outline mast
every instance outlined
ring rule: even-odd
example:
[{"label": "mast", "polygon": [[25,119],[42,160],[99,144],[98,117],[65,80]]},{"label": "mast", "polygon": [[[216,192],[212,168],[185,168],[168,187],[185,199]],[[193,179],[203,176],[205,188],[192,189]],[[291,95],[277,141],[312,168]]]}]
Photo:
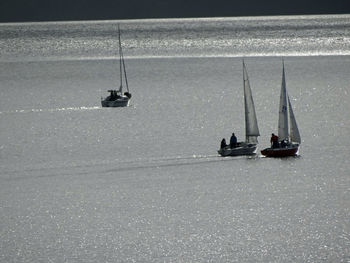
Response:
[{"label": "mast", "polygon": [[244,93],[245,115],[246,137],[246,142],[248,143],[252,143],[257,144],[258,142],[257,137],[260,136],[255,109],[252,93],[250,86],[248,74],[245,66],[244,59],[243,62],[243,81]]},{"label": "mast", "polygon": [[279,142],[280,141],[287,140],[289,139],[288,128],[288,119],[287,104],[287,100],[286,83],[285,79],[284,60],[283,63],[282,80],[280,97],[279,112],[278,131]]},{"label": "mast", "polygon": [[120,30],[119,23],[118,25],[118,32],[119,48],[119,57],[120,73],[120,86],[119,90],[122,94],[123,77],[122,70],[122,54],[121,45]]}]

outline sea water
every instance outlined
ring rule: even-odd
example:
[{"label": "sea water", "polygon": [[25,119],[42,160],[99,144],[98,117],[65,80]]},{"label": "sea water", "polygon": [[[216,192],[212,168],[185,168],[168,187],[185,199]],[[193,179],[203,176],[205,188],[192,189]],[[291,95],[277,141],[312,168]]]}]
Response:
[{"label": "sea water", "polygon": [[[350,262],[350,131],[350,30],[350,15],[333,16],[307,16],[73,22],[0,24],[0,234],[0,262]],[[302,137],[299,157],[280,159],[262,158],[259,151],[268,146],[271,133],[277,132],[279,96],[282,70],[282,57],[285,64],[287,88]],[[246,64],[254,98],[260,132],[258,154],[252,157],[222,158],[217,153],[221,139],[235,132],[239,140],[245,140],[242,57]],[[120,25],[130,91],[133,95],[129,108],[101,108],[100,98],[107,95],[107,90],[119,88],[118,40],[117,26]]]}]

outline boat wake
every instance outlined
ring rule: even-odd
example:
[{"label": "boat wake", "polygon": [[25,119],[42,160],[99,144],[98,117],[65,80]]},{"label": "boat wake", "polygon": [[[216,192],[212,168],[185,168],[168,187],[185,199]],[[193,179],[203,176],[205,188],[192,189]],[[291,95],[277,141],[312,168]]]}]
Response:
[{"label": "boat wake", "polygon": [[88,107],[82,106],[80,107],[65,107],[61,108],[43,109],[22,109],[7,111],[0,111],[0,114],[4,114],[23,113],[28,113],[47,112],[51,112],[70,111],[82,111],[99,110],[103,108],[99,106],[94,106]]},{"label": "boat wake", "polygon": [[194,155],[182,156],[152,157],[148,158],[137,158],[130,160],[117,159],[91,160],[84,160],[71,162],[69,161],[61,163],[45,163],[45,165],[39,165],[41,164],[18,167],[13,167],[10,169],[5,169],[1,178],[7,180],[29,180],[35,178],[43,178],[69,176],[101,176],[122,174],[126,172],[142,170],[162,169],[171,168],[171,167],[176,168],[187,166],[203,165],[212,163],[242,160],[240,159],[255,158],[246,156],[234,157],[222,157],[217,154],[192,154]]},{"label": "boat wake", "polygon": [[182,156],[154,157],[152,158],[140,158],[132,160],[126,161],[118,160],[108,161],[108,165],[106,162],[103,166],[110,167],[102,172],[104,174],[113,174],[121,172],[137,170],[153,169],[157,169],[175,167],[189,166],[196,165],[203,165],[207,164],[220,162],[235,161],[245,159],[255,159],[259,156],[240,156],[232,158],[233,157],[224,157],[224,158],[217,154],[192,154],[194,155]]},{"label": "boat wake", "polygon": [[194,154],[187,156],[174,156],[162,157],[144,158],[140,158],[132,160],[126,161],[116,160],[109,163],[114,165],[109,169],[105,170],[104,173],[115,173],[119,172],[137,170],[152,169],[156,169],[170,167],[176,167],[194,165],[208,163],[226,161],[218,155],[212,155],[200,154],[198,155]]}]

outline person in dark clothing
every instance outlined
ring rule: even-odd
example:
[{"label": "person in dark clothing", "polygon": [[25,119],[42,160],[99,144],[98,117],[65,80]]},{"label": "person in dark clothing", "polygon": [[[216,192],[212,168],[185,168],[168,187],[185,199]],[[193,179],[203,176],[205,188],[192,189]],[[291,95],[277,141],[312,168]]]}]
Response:
[{"label": "person in dark clothing", "polygon": [[273,133],[272,133],[270,141],[272,149],[273,148],[279,148],[278,136],[277,136]]},{"label": "person in dark clothing", "polygon": [[111,96],[110,94],[110,99],[108,100],[113,101],[114,101],[116,97],[116,91],[114,90],[110,90]]},{"label": "person in dark clothing", "polygon": [[227,146],[225,138],[223,138],[221,142],[221,144],[220,148],[222,149],[226,147]]},{"label": "person in dark clothing", "polygon": [[230,139],[230,148],[235,148],[237,145],[237,138],[233,132],[232,135]]}]

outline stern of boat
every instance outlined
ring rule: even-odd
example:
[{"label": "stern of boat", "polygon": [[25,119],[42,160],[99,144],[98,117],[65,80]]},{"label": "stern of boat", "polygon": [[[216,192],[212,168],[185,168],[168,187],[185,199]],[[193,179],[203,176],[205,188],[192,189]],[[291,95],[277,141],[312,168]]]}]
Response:
[{"label": "stern of boat", "polygon": [[240,142],[242,143],[238,143],[238,146],[234,148],[231,148],[228,146],[224,148],[218,150],[218,153],[222,156],[226,157],[227,156],[237,156],[248,155],[252,155],[256,154],[257,149],[257,145],[255,144],[247,144],[244,142]]},{"label": "stern of boat", "polygon": [[261,154],[267,157],[285,157],[296,156],[299,150],[299,144],[292,144],[287,147],[279,148],[267,148],[261,151]]}]

